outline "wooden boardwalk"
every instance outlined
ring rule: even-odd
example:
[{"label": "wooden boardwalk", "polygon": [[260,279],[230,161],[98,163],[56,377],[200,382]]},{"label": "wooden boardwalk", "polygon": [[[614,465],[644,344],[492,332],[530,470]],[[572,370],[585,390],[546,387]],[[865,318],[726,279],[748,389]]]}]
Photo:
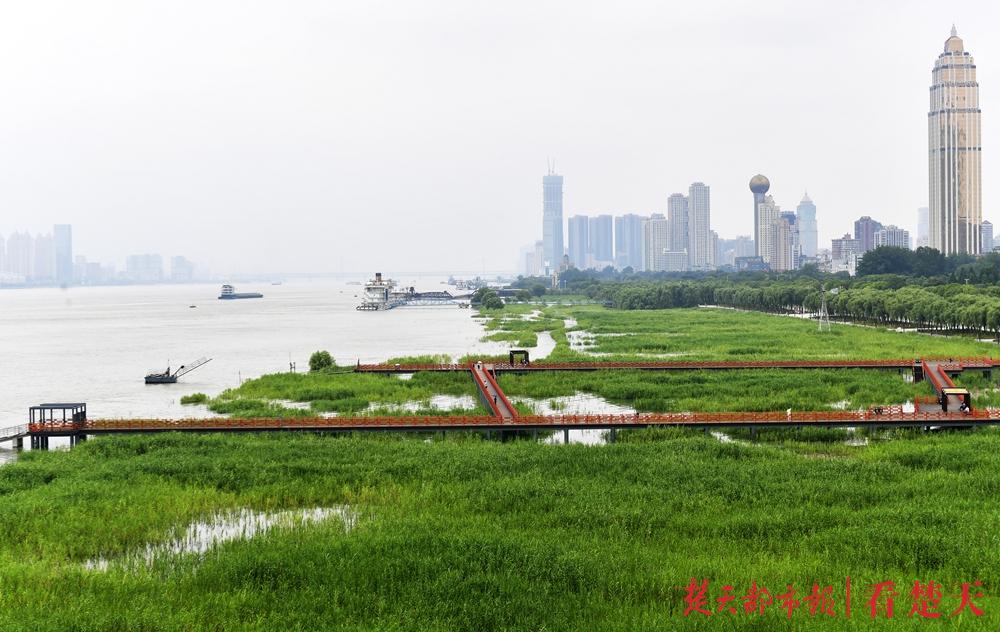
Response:
[{"label": "wooden boardwalk", "polygon": [[[843,368],[911,370],[922,362],[935,362],[947,367],[954,367],[957,372],[967,369],[980,369],[989,370],[1000,366],[1000,360],[987,357],[968,358],[936,358],[923,360],[918,358],[869,360],[773,360],[751,361],[647,361],[625,362],[532,362],[523,364],[504,362],[488,363],[493,372],[573,371],[618,370],[725,370],[767,368],[780,369],[832,369]],[[368,373],[411,373],[427,371],[436,372],[452,372],[469,371],[475,363],[432,364],[422,363],[400,364],[357,364],[354,371]]]},{"label": "wooden boardwalk", "polygon": [[[968,401],[968,392],[956,387],[950,376],[971,369],[990,371],[1000,363],[992,358],[938,358],[932,359],[769,361],[737,362],[669,362],[503,363],[358,365],[355,371],[373,373],[409,373],[423,371],[460,371],[469,373],[490,415],[359,417],[301,417],[285,419],[234,419],[228,418],[165,420],[51,420],[28,424],[27,432],[34,437],[64,436],[175,431],[198,432],[310,431],[315,432],[399,431],[410,432],[457,430],[482,431],[595,429],[665,427],[708,428],[717,427],[964,427],[1000,424],[1000,410],[964,408],[961,401]],[[600,370],[728,370],[754,368],[807,369],[856,368],[911,370],[915,379],[927,377],[938,397],[917,399],[914,411],[905,411],[899,406],[874,406],[867,410],[807,412],[803,411],[684,413],[640,413],[630,414],[520,415],[498,384],[496,374],[503,371]]]},{"label": "wooden boardwalk", "polygon": [[457,430],[486,431],[638,428],[661,427],[712,428],[723,427],[770,428],[779,427],[961,427],[995,425],[1000,424],[1000,411],[982,409],[965,412],[902,412],[898,406],[890,406],[877,413],[874,409],[859,411],[670,413],[650,413],[595,415],[521,415],[508,421],[491,415],[471,416],[422,416],[259,419],[231,419],[225,418],[169,420],[90,420],[79,423],[40,424],[29,429],[32,434],[56,436],[165,432],[240,432],[285,431],[340,432],[391,431],[434,431]]}]

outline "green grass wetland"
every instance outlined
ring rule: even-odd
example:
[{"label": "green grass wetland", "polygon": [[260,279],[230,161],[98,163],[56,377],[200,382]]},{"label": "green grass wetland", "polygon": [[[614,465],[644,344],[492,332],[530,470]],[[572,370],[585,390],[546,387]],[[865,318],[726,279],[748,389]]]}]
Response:
[{"label": "green grass wetland", "polygon": [[[173,434],[97,437],[66,451],[32,451],[0,469],[0,629],[9,630],[747,630],[808,629],[851,630],[1000,629],[1000,432],[989,429],[959,432],[792,430],[749,435],[739,430],[720,436],[689,430],[635,430],[606,445],[487,441],[476,435]],[[982,342],[843,325],[821,335],[809,320],[718,309],[682,309],[622,312],[594,306],[538,305],[498,309],[486,318],[484,336],[526,347],[546,331],[557,344],[551,359],[820,359],[990,355],[997,347]],[[575,396],[645,411],[818,410],[907,402],[931,392],[898,372],[837,369],[658,372],[627,371],[502,375],[499,382],[527,413],[537,401],[559,411]],[[485,414],[470,378],[463,373],[359,374],[321,362],[312,373],[266,375],[220,393],[189,393],[184,403],[232,416]],[[998,401],[995,380],[971,373],[958,378],[986,403]],[[766,588],[774,602],[747,612],[744,602],[753,587]],[[925,612],[942,614],[939,622],[910,614],[914,603]],[[869,599],[882,584],[876,619],[870,616]],[[846,578],[852,585],[852,615],[846,616]],[[963,584],[980,617],[962,604]],[[891,581],[895,616],[885,617]]]}]

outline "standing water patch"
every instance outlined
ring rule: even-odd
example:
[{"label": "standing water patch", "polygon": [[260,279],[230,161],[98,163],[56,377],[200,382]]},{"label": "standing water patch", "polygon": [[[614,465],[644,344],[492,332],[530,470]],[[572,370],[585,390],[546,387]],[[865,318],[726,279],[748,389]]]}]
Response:
[{"label": "standing water patch", "polygon": [[181,537],[167,542],[147,544],[144,549],[115,558],[98,557],[87,560],[83,566],[89,570],[106,571],[113,564],[129,567],[142,566],[151,567],[156,561],[167,557],[191,554],[203,556],[217,545],[234,540],[249,540],[274,528],[294,528],[323,522],[338,517],[343,523],[347,532],[355,526],[358,514],[346,506],[331,507],[322,507],[274,512],[259,512],[246,508],[217,514],[206,520],[190,524]]}]

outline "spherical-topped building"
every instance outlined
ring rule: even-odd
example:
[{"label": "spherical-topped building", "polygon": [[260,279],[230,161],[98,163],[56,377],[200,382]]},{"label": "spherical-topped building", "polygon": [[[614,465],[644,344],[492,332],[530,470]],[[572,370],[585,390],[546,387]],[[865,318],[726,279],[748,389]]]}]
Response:
[{"label": "spherical-topped building", "polygon": [[757,174],[750,179],[749,186],[750,190],[756,195],[760,195],[763,196],[769,190],[770,184],[768,178],[761,174]]},{"label": "spherical-topped building", "polygon": [[763,256],[762,249],[762,232],[760,212],[759,207],[765,200],[765,195],[771,186],[768,178],[761,174],[757,174],[751,178],[749,185],[754,197],[754,237],[755,251],[758,256]]}]

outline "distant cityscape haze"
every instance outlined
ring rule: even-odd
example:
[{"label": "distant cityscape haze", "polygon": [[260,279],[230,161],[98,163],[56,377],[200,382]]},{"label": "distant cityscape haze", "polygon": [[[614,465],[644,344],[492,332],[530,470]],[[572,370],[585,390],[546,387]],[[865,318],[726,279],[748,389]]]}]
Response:
[{"label": "distant cityscape haze", "polygon": [[711,226],[724,239],[753,233],[746,179],[766,173],[780,208],[793,210],[806,190],[817,205],[818,243],[825,248],[863,215],[916,232],[916,208],[928,206],[927,101],[930,70],[954,22],[979,66],[983,110],[983,219],[994,219],[996,127],[989,123],[1000,85],[1000,44],[991,36],[1000,11],[994,3],[845,2],[830,6],[795,2],[614,3],[279,3],[115,3],[8,3],[0,11],[0,76],[6,95],[0,106],[0,233],[51,234],[53,224],[72,224],[73,253],[122,267],[128,254],[180,254],[217,272],[517,269],[517,248],[541,236],[542,197],[538,179],[550,161],[565,179],[563,217],[666,213],[668,196],[700,181],[711,187]]}]

